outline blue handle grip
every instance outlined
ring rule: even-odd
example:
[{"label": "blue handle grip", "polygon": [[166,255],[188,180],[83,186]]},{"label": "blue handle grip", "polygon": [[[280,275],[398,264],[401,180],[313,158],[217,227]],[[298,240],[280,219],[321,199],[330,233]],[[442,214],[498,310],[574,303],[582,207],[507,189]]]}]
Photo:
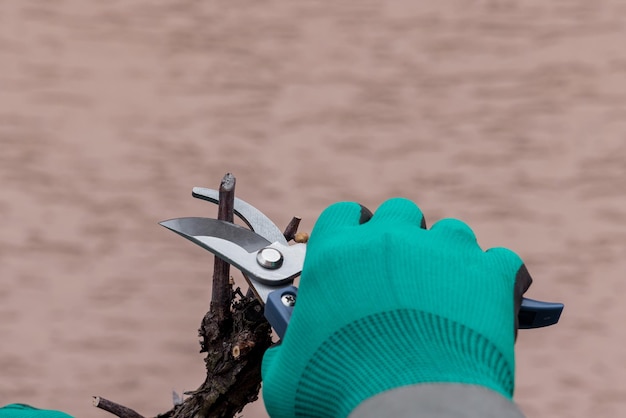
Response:
[{"label": "blue handle grip", "polygon": [[[281,340],[285,333],[290,320],[297,296],[298,289],[294,286],[289,286],[270,293],[266,302],[265,311],[265,316]],[[519,325],[519,329],[530,329],[548,326],[556,324],[559,320],[564,307],[563,303],[544,302],[523,297],[518,317]]]},{"label": "blue handle grip", "polygon": [[283,338],[290,320],[297,296],[298,289],[294,286],[288,286],[270,293],[266,302],[264,314],[266,318],[275,331],[279,338]]}]

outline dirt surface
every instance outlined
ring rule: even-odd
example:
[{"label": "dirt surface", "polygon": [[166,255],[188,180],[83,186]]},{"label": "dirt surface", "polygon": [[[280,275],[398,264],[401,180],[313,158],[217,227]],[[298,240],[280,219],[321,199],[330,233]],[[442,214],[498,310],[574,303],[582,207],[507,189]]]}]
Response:
[{"label": "dirt surface", "polygon": [[[295,215],[303,216],[302,230],[309,230],[323,208],[338,200],[356,200],[373,209],[392,195],[412,198],[423,208],[429,222],[452,215],[472,225],[483,247],[508,246],[523,256],[536,282],[527,296],[565,302],[566,310],[559,326],[519,334],[516,399],[529,417],[626,416],[624,302],[626,262],[626,29],[623,21],[626,5],[619,1],[382,1],[162,1],[2,0],[0,8],[0,404],[19,402],[63,410],[78,417],[109,417],[91,406],[91,395],[101,395],[151,415],[170,409],[172,391],[195,390],[205,377],[196,332],[208,307],[212,256],[157,225],[157,221],[180,216],[216,216],[213,206],[191,198],[192,186],[216,187],[226,171],[238,178],[237,195],[263,210],[282,227]],[[246,417],[266,417],[261,402],[243,411]]]}]

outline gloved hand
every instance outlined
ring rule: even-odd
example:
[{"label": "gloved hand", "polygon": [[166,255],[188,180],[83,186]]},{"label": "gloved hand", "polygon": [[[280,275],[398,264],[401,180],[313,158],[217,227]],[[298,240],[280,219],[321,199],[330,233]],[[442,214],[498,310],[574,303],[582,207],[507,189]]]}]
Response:
[{"label": "gloved hand", "polygon": [[0,418],[72,418],[71,416],[63,412],[55,410],[48,410],[40,409],[24,404],[9,404],[0,408]]},{"label": "gloved hand", "polygon": [[317,417],[345,417],[364,400],[389,389],[420,383],[458,383],[484,386],[512,398],[515,374],[514,348],[521,297],[532,281],[520,257],[503,247],[482,251],[471,229],[461,221],[453,219],[441,220],[427,230],[421,210],[411,201],[398,198],[385,201],[366,223],[368,211],[358,204],[345,202],[332,205],[321,214],[311,234],[301,277],[297,302],[287,331],[281,344],[268,350],[263,361],[263,391],[266,408],[272,417],[312,416]]}]

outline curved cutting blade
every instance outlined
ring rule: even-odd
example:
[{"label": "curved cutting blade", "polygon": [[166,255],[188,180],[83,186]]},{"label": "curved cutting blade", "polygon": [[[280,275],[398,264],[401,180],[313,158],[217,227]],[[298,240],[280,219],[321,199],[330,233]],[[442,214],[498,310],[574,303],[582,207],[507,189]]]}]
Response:
[{"label": "curved cutting blade", "polygon": [[[306,250],[306,244],[283,245],[278,242],[272,243],[259,235],[243,227],[227,222],[210,218],[189,217],[172,219],[159,223],[163,226],[211,252],[248,275],[249,279],[268,286],[277,286],[291,283],[301,272]],[[259,250],[270,247],[277,250],[283,262],[279,266],[265,267],[257,260]],[[254,286],[258,292],[260,286]]]},{"label": "curved cutting blade", "polygon": [[[187,217],[167,220],[159,223],[163,226],[201,246],[206,247],[199,238],[202,237],[211,237],[231,242],[242,248],[250,253],[255,252],[271,244],[272,243],[259,235],[243,227],[215,219],[198,217]],[[215,248],[207,248],[209,251],[214,252]],[[215,254],[221,257],[222,254]]]},{"label": "curved cutting blade", "polygon": [[[271,242],[278,242],[284,245],[289,245],[280,229],[265,215],[259,210],[245,201],[235,197],[234,202],[234,213],[241,219],[255,232]],[[219,205],[219,191],[217,190],[199,187],[194,187],[192,191],[192,196],[198,198],[209,201]]]}]

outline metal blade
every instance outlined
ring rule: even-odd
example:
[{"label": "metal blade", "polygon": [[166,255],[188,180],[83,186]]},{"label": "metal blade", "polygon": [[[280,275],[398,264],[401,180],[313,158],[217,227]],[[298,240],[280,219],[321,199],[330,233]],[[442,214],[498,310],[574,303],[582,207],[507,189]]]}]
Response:
[{"label": "metal blade", "polygon": [[250,253],[254,252],[271,244],[272,243],[259,235],[243,227],[230,223],[211,218],[193,217],[187,217],[183,218],[177,218],[160,222],[161,225],[198,244],[204,246],[197,241],[202,237],[211,237],[231,242],[242,248]]},{"label": "metal blade", "polygon": [[[248,275],[263,302],[265,302],[269,288],[264,289],[268,286],[278,286],[292,283],[294,278],[300,274],[304,260],[306,249],[306,244],[297,244],[290,246],[286,246],[277,242],[271,243],[259,235],[245,228],[223,221],[210,218],[178,218],[161,222],[160,224],[178,234],[211,252]],[[258,251],[265,248],[272,248],[278,251],[282,258],[282,265],[270,268],[262,266],[257,259]],[[259,287],[257,283],[264,285]]]},{"label": "metal blade", "polygon": [[[265,215],[259,210],[245,201],[235,197],[234,202],[234,213],[241,219],[255,232],[271,242],[278,242],[284,245],[289,245],[280,229]],[[192,196],[198,198],[209,201],[219,205],[219,191],[212,189],[198,187],[194,187],[192,191]]]},{"label": "metal blade", "polygon": [[[276,242],[285,246],[289,245],[282,232],[268,217],[255,207],[241,199],[235,197],[233,208],[234,214],[238,216],[249,228],[263,237],[272,242]],[[265,303],[270,293],[278,289],[274,284],[270,285],[264,284],[259,281],[252,278],[242,270],[243,275],[260,301]],[[194,187],[192,191],[192,197],[202,199],[219,205],[219,191],[217,190],[199,187]],[[288,281],[285,286],[290,286]]]}]

